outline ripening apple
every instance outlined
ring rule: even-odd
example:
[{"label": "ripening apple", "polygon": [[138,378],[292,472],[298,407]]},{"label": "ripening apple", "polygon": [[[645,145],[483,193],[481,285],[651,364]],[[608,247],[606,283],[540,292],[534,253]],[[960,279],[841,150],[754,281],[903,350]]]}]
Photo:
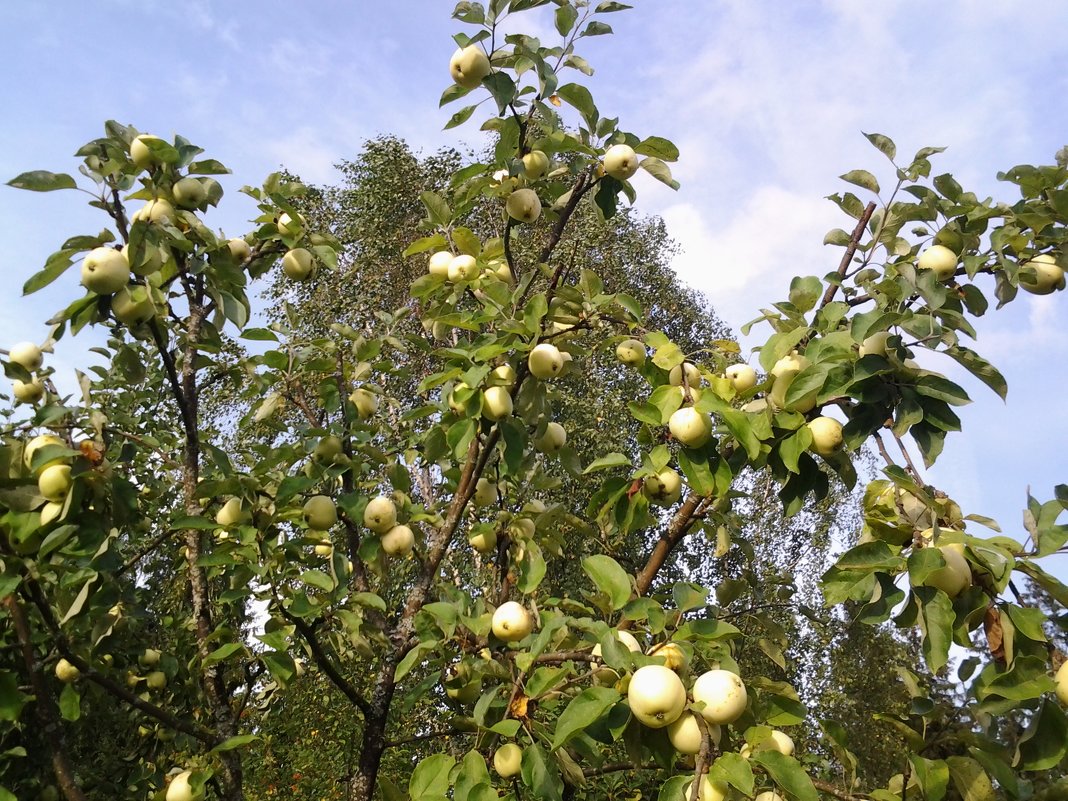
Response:
[{"label": "ripening apple", "polygon": [[514,368],[509,364],[505,363],[494,368],[486,380],[489,385],[503,386],[509,388],[514,386],[516,378],[516,374]]},{"label": "ripening apple", "polygon": [[319,543],[314,546],[314,553],[319,556],[328,558],[333,556],[334,551],[334,547],[332,543]]},{"label": "ripening apple", "polygon": [[758,794],[754,799],[754,801],[784,801],[783,797],[775,791],[765,791]]},{"label": "ripening apple", "polygon": [[[691,711],[684,711],[682,715],[667,728],[668,737],[674,748],[681,753],[689,755],[696,755],[700,750],[702,742],[702,733],[696,716]],[[709,736],[713,744],[718,746],[721,738],[721,728],[714,724],[706,724],[709,731]]]},{"label": "ripening apple", "polygon": [[621,181],[628,180],[638,171],[638,156],[630,146],[623,144],[618,144],[611,147],[606,151],[603,161],[605,173],[611,177]]},{"label": "ripening apple", "polygon": [[497,484],[484,476],[477,481],[475,491],[471,501],[478,507],[486,507],[495,504],[497,500]]},{"label": "ripening apple", "polygon": [[303,517],[309,528],[320,531],[327,530],[336,524],[338,517],[335,503],[330,497],[323,495],[317,495],[308,499],[303,506]]},{"label": "ripening apple", "polygon": [[493,765],[495,770],[500,777],[506,779],[514,777],[520,773],[522,758],[522,748],[514,743],[507,743],[496,750],[493,756]]},{"label": "ripening apple", "polygon": [[364,525],[376,533],[383,534],[397,524],[397,509],[392,499],[386,496],[379,496],[370,500],[365,508],[363,519]]},{"label": "ripening apple", "polygon": [[450,264],[455,255],[448,251],[437,251],[428,259],[428,274],[448,278]]},{"label": "ripening apple", "polygon": [[311,252],[304,248],[295,248],[288,251],[282,258],[282,268],[287,277],[297,281],[304,281],[314,273],[315,265]]},{"label": "ripening apple", "polygon": [[460,400],[458,393],[464,390],[468,390],[471,388],[464,382],[457,382],[449,393],[448,400],[448,404],[451,410],[457,413],[463,413],[466,408],[466,402]]},{"label": "ripening apple", "polygon": [[81,284],[90,291],[100,295],[112,294],[123,288],[130,282],[130,266],[121,251],[106,247],[99,247],[90,251],[84,258],[81,269]]},{"label": "ripening apple", "polygon": [[1039,295],[1046,295],[1051,293],[1055,290],[1064,290],[1066,282],[1064,269],[1058,265],[1055,257],[1050,254],[1041,254],[1024,263],[1023,267],[1028,267],[1034,270],[1034,275],[1021,272],[1019,278],[1019,286],[1029,293]]},{"label": "ripening apple", "polygon": [[150,690],[159,691],[165,688],[167,684],[167,678],[165,673],[161,671],[154,671],[147,674],[145,678],[146,684]]},{"label": "ripening apple", "polygon": [[786,756],[790,756],[794,753],[795,745],[791,737],[784,732],[777,730],[773,730],[766,738],[758,743],[755,747],[751,749],[751,753],[763,751],[778,751]]},{"label": "ripening apple", "polygon": [[550,161],[547,155],[541,150],[533,150],[522,157],[525,177],[529,180],[535,181],[540,179],[546,175],[550,166]]},{"label": "ripening apple", "polygon": [[[952,598],[956,597],[973,583],[973,575],[969,564],[965,556],[965,547],[963,543],[950,543],[937,547],[945,562],[945,566],[934,571],[925,578],[923,585],[940,589]],[[927,539],[934,538],[933,528],[921,533],[921,538]]]},{"label": "ripening apple", "polygon": [[140,254],[140,260],[134,260],[128,244],[124,245],[121,250],[129,265],[132,273],[142,277],[152,275],[159,272],[170,258],[169,252],[165,246],[156,246],[144,241]]},{"label": "ripening apple", "polygon": [[138,663],[144,667],[154,667],[158,665],[162,655],[160,651],[156,649],[147,648],[138,658]]},{"label": "ripening apple", "polygon": [[450,60],[449,67],[450,75],[455,83],[466,89],[473,89],[479,86],[484,78],[491,73],[491,66],[488,56],[478,45],[472,44],[455,52]]},{"label": "ripening apple", "polygon": [[156,314],[156,308],[147,288],[131,284],[124,287],[114,294],[111,301],[112,312],[116,320],[124,325],[132,327],[144,324],[151,320]]},{"label": "ripening apple", "polygon": [[804,356],[795,352],[783,357],[777,361],[770,371],[770,375],[775,378],[791,373],[795,375],[805,369],[810,365],[810,361]]},{"label": "ripening apple", "polygon": [[695,388],[700,387],[702,379],[699,369],[692,362],[685,362],[672,368],[669,372],[668,382],[672,386],[682,386],[684,376],[687,387]]},{"label": "ripening apple", "polygon": [[757,374],[754,368],[746,364],[734,364],[727,367],[724,372],[725,378],[730,381],[736,392],[743,393],[757,385]]},{"label": "ripening apple", "polygon": [[358,388],[351,393],[349,398],[355,407],[358,415],[360,419],[368,419],[376,413],[379,407],[379,396],[363,388]]},{"label": "ripening apple", "polygon": [[234,497],[227,500],[219,510],[216,515],[215,519],[217,524],[227,528],[242,524],[248,520],[248,514],[244,508],[240,498]]},{"label": "ripening apple", "polygon": [[386,533],[382,535],[380,540],[383,551],[390,556],[407,556],[413,549],[415,540],[413,531],[409,526],[401,524],[392,527]]},{"label": "ripening apple", "polygon": [[888,340],[894,335],[888,331],[880,331],[866,337],[861,344],[859,348],[859,356],[862,358],[868,355],[873,355],[886,356],[888,351]]},{"label": "ripening apple", "polygon": [[473,532],[468,536],[468,542],[474,549],[480,553],[489,553],[494,551],[497,546],[497,534],[495,530],[490,527],[485,529],[479,529],[477,533]]},{"label": "ripening apple", "polygon": [[282,212],[278,218],[276,225],[279,234],[284,237],[296,237],[300,232],[304,224],[304,220],[299,214],[295,215],[291,215],[287,212]]},{"label": "ripening apple", "polygon": [[149,147],[149,143],[161,143],[164,141],[159,137],[148,134],[143,134],[136,137],[130,144],[130,157],[135,166],[142,170],[148,168],[156,162],[154,151]]},{"label": "ripening apple", "polygon": [[9,360],[13,363],[21,366],[28,371],[32,372],[40,368],[43,362],[43,354],[40,348],[35,344],[31,342],[21,342],[12,346],[9,350]]},{"label": "ripening apple", "polygon": [[643,490],[645,494],[651,501],[663,506],[669,506],[673,504],[680,498],[682,489],[682,479],[678,472],[666,466],[653,476],[646,477],[643,484]]},{"label": "ripening apple", "polygon": [[191,771],[186,770],[173,778],[168,786],[164,801],[196,801],[200,796],[194,794],[193,790],[190,784]]},{"label": "ripening apple", "polygon": [[[614,631],[615,638],[627,648],[631,653],[641,653],[641,646],[637,639],[627,631],[618,629]],[[592,648],[591,656],[602,657],[602,650],[599,643]]]},{"label": "ripening apple", "polygon": [[132,215],[131,222],[137,222],[142,221],[150,223],[163,224],[174,224],[176,213],[174,207],[169,201],[163,198],[158,198],[149,201]]},{"label": "ripening apple", "polygon": [[917,268],[921,270],[932,270],[939,281],[946,281],[953,277],[957,269],[958,257],[951,249],[942,245],[932,245],[921,254],[917,262]]},{"label": "ripening apple", "polygon": [[64,464],[54,464],[44,469],[40,474],[38,481],[38,488],[41,495],[48,501],[58,502],[64,499],[72,484],[71,467]]},{"label": "ripening apple", "polygon": [[80,670],[66,659],[62,658],[56,663],[55,670],[55,674],[58,680],[64,683],[72,683],[80,678]]},{"label": "ripening apple", "polygon": [[313,449],[311,456],[314,462],[328,465],[336,463],[344,452],[344,444],[340,437],[333,435],[328,435],[322,437]]},{"label": "ripening apple", "polygon": [[[46,434],[36,436],[27,443],[24,449],[24,462],[27,468],[31,468],[33,464],[33,457],[38,450],[47,446],[66,446],[66,442],[54,435]],[[58,457],[35,468],[39,472],[49,465],[59,463],[65,457]]]},{"label": "ripening apple", "polygon": [[497,608],[492,615],[491,628],[494,635],[499,639],[505,642],[516,642],[526,637],[533,630],[533,618],[527,609],[516,601],[508,601]]},{"label": "ripening apple", "polygon": [[1064,705],[1068,705],[1068,660],[1060,666],[1055,675],[1055,694],[1059,701]]},{"label": "ripening apple", "polygon": [[454,283],[474,280],[479,274],[479,269],[475,257],[467,254],[461,254],[451,259],[447,269],[448,280]]},{"label": "ripening apple", "polygon": [[12,380],[12,392],[15,399],[21,403],[32,404],[37,402],[43,397],[45,390],[42,380],[38,377],[34,377],[31,381],[25,382],[19,379]]},{"label": "ripening apple", "polygon": [[531,375],[541,380],[547,380],[559,376],[563,369],[564,361],[561,351],[554,345],[550,343],[541,343],[533,348],[528,357],[528,365]]},{"label": "ripening apple", "polygon": [[732,723],[745,711],[748,699],[745,686],[738,674],[722,669],[715,669],[702,674],[695,682],[692,689],[692,694],[694,702],[703,702],[705,706],[701,711],[701,715],[707,722],[721,725]]},{"label": "ripening apple", "polygon": [[[700,779],[701,783],[698,792],[698,801],[725,801],[728,794],[728,786],[726,782],[722,781],[718,781],[710,779],[708,774],[703,774]],[[691,796],[693,783],[692,779],[686,786],[683,792],[683,797],[684,801],[688,801]]]},{"label": "ripening apple", "polygon": [[509,531],[515,539],[529,539],[533,537],[536,531],[536,527],[534,521],[528,517],[513,519],[509,526]]},{"label": "ripening apple", "polygon": [[693,407],[684,407],[675,411],[669,419],[669,429],[673,437],[686,447],[697,448],[707,443],[711,437],[712,429],[711,419],[707,413],[700,412]]},{"label": "ripening apple", "polygon": [[843,426],[838,420],[820,415],[806,424],[812,436],[811,450],[824,457],[828,457],[835,453],[843,444]]},{"label": "ripening apple", "polygon": [[546,430],[543,436],[536,440],[535,445],[539,450],[548,455],[553,455],[559,452],[566,442],[567,434],[563,426],[553,420],[547,424]]},{"label": "ripening apple", "polygon": [[687,663],[687,658],[685,653],[677,643],[669,641],[652,647],[647,655],[663,659],[664,666],[677,672],[685,670]]},{"label": "ripening apple", "polygon": [[636,368],[641,366],[646,362],[647,353],[644,345],[641,341],[634,339],[627,339],[616,346],[616,355],[618,360],[625,365]]},{"label": "ripening apple", "polygon": [[519,222],[532,223],[539,218],[542,210],[540,199],[533,189],[525,188],[516,190],[509,195],[506,204],[506,210],[509,216]]},{"label": "ripening apple", "polygon": [[228,241],[227,246],[231,256],[237,264],[243,264],[251,258],[251,248],[247,242],[241,238],[233,238]]},{"label": "ripening apple", "polygon": [[483,395],[482,414],[489,420],[494,422],[510,416],[513,410],[513,402],[508,389],[504,387],[494,386],[484,390]]},{"label": "ripening apple", "polygon": [[204,203],[207,198],[207,193],[203,184],[195,177],[187,176],[177,181],[172,188],[172,193],[177,204],[181,207],[187,209],[193,209]]},{"label": "ripening apple", "polygon": [[662,665],[646,665],[635,671],[631,679],[627,693],[630,708],[635,717],[643,724],[651,728],[662,728],[668,726],[680,717],[685,708],[687,700],[686,689],[681,680],[675,672]]}]

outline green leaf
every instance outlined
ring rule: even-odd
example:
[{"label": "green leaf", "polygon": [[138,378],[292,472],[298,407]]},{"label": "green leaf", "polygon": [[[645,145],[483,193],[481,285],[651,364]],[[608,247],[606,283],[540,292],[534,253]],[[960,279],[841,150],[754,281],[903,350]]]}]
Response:
[{"label": "green leaf", "polygon": [[713,780],[725,781],[747,797],[753,794],[755,780],[750,762],[737,753],[727,752],[718,757],[712,766],[708,776]]},{"label": "green leaf", "polygon": [[413,255],[431,250],[439,250],[445,248],[447,244],[444,235],[437,233],[430,236],[420,238],[411,243],[401,255],[406,258]]},{"label": "green leaf", "polygon": [[680,183],[673,178],[670,169],[666,163],[659,158],[651,157],[646,157],[641,161],[639,166],[659,181],[675,190],[680,188]]},{"label": "green leaf", "polygon": [[587,125],[591,130],[596,127],[598,112],[591,94],[587,88],[581,85],[573,83],[569,83],[557,88],[556,95],[573,107],[577,109],[583,117]]},{"label": "green leaf", "polygon": [[80,700],[80,695],[73,684],[65,684],[60,694],[58,703],[60,712],[63,719],[71,722],[76,721],[80,718],[81,713]]},{"label": "green leaf", "polygon": [[521,775],[523,783],[531,792],[533,797],[541,801],[562,801],[563,782],[556,768],[550,762],[544,750],[536,743],[524,749],[522,758]]},{"label": "green leaf", "polygon": [[256,741],[260,740],[261,736],[254,734],[246,734],[230,737],[212,749],[211,753],[217,753],[235,750]]},{"label": "green leaf", "polygon": [[1037,771],[1053,769],[1060,762],[1068,752],[1068,723],[1065,714],[1055,702],[1046,697],[1039,711],[1033,718],[1019,741],[1015,763],[1018,770]]},{"label": "green leaf", "polygon": [[241,338],[253,341],[269,341],[278,342],[278,337],[276,333],[268,329],[260,328],[247,328],[240,334]]},{"label": "green leaf", "polygon": [[468,120],[476,109],[478,105],[470,105],[465,107],[453,114],[444,126],[443,130],[448,130],[456,127],[462,124]]},{"label": "green leaf", "polygon": [[819,796],[810,778],[798,761],[779,752],[767,750],[753,753],[751,760],[765,768],[776,784],[785,790],[797,801],[819,801]]},{"label": "green leaf", "polygon": [[75,253],[80,252],[81,248],[68,248],[56,252],[50,255],[43,269],[30,277],[23,285],[23,295],[30,295],[49,285],[66,272],[73,263],[71,258]]},{"label": "green leaf", "polygon": [[207,666],[223,661],[237,652],[243,649],[242,643],[228,643],[216,649],[204,659],[204,665]]},{"label": "green leaf", "polygon": [[447,226],[451,220],[451,211],[446,201],[437,194],[431,191],[423,191],[419,196],[427,211],[430,220],[433,224],[441,226]]},{"label": "green leaf", "polygon": [[655,136],[650,136],[633,148],[637,154],[656,158],[664,161],[673,162],[678,160],[680,154],[678,148],[671,141],[661,137]]},{"label": "green leaf", "polygon": [[580,693],[571,700],[558,719],[552,744],[552,750],[558,749],[599,719],[620,700],[620,693],[614,689],[606,687],[590,687]]},{"label": "green leaf", "polygon": [[949,767],[943,760],[930,760],[915,754],[910,754],[909,758],[916,778],[923,792],[925,801],[942,801],[947,790],[950,777]]},{"label": "green leaf", "polygon": [[582,568],[593,581],[597,588],[609,597],[613,610],[618,610],[624,607],[632,594],[630,575],[611,557],[604,555],[593,555],[582,560]]},{"label": "green leaf", "polygon": [[299,577],[302,582],[306,584],[328,592],[335,588],[335,582],[333,578],[320,571],[314,570],[303,572]]},{"label": "green leaf", "polygon": [[507,73],[500,71],[495,71],[482,80],[497,103],[499,113],[502,115],[516,97],[516,85],[513,80]]},{"label": "green leaf", "polygon": [[873,174],[865,170],[859,169],[855,169],[839,176],[842,180],[868,190],[878,195],[880,189],[878,182]]},{"label": "green leaf", "polygon": [[611,27],[607,24],[596,21],[592,21],[580,35],[581,36],[593,36],[610,34],[613,32]]},{"label": "green leaf", "polygon": [[962,346],[952,346],[946,348],[943,352],[955,360],[996,393],[1002,400],[1006,400],[1008,388],[1004,376],[990,363],[973,350]]},{"label": "green leaf", "polygon": [[919,619],[920,626],[923,633],[922,651],[928,667],[935,673],[947,664],[952,637],[952,633],[955,616],[951,599],[943,591],[932,588],[914,588],[914,593],[921,605]]},{"label": "green leaf", "polygon": [[583,472],[584,475],[603,470],[621,467],[630,467],[632,464],[631,458],[621,453],[613,452],[599,458],[590,464]]},{"label": "green leaf", "polygon": [[31,191],[44,192],[76,188],[76,183],[70,175],[59,173],[54,173],[44,170],[25,172],[7,182],[7,185],[17,188]]},{"label": "green leaf", "polygon": [[568,4],[558,7],[555,13],[555,26],[558,33],[562,36],[566,36],[572,29],[578,18],[579,12],[574,6]]},{"label": "green leaf", "polygon": [[409,795],[412,801],[420,801],[420,799],[437,799],[447,795],[450,783],[449,778],[452,770],[456,763],[455,758],[448,754],[435,754],[420,761],[412,773],[409,783]]},{"label": "green leaf", "polygon": [[972,401],[964,390],[956,384],[943,377],[934,375],[923,375],[916,381],[915,390],[922,395],[944,401],[952,405],[966,405]]},{"label": "green leaf", "polygon": [[708,589],[700,585],[687,582],[676,582],[672,588],[672,597],[679,612],[685,612],[702,607],[706,604],[708,596]]},{"label": "green leaf", "polygon": [[[896,147],[893,141],[888,137],[884,135],[876,133],[863,133],[869,142],[892,161],[896,155]],[[937,152],[941,149],[932,149],[932,152]]]},{"label": "green leaf", "polygon": [[0,721],[14,722],[18,719],[24,706],[30,697],[20,692],[18,688],[18,674],[6,670],[0,673]]}]

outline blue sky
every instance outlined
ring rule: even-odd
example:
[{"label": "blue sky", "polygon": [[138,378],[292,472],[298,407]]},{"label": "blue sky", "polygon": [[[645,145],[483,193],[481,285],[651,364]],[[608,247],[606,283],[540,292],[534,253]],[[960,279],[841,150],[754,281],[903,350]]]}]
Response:
[{"label": "blue sky", "polygon": [[[820,245],[827,229],[851,226],[823,196],[843,188],[836,175],[861,166],[890,182],[881,156],[861,137],[861,130],[888,134],[906,156],[925,144],[949,147],[934,169],[953,172],[968,189],[1012,201],[1011,187],[996,182],[995,172],[1018,163],[1047,163],[1068,138],[1068,57],[1061,38],[1068,27],[1068,4],[1055,0],[1010,4],[990,0],[770,2],[703,0],[635,0],[635,10],[611,16],[616,35],[585,40],[580,51],[598,71],[589,82],[602,112],[640,135],[666,135],[681,147],[678,194],[639,175],[639,209],[662,215],[685,251],[674,264],[681,277],[709,295],[722,316],[736,329],[762,306],[784,297],[791,274],[824,274],[836,266],[840,251]],[[7,75],[0,88],[0,175],[5,180],[28,169],[74,170],[73,150],[97,134],[108,117],[166,136],[179,132],[231,167],[225,212],[208,215],[209,224],[239,234],[253,209],[235,191],[283,165],[313,182],[331,181],[334,162],[354,155],[365,138],[395,132],[422,149],[478,143],[475,125],[441,131],[453,109],[438,110],[456,30],[449,0],[274,2],[154,2],[150,0],[55,0],[0,5],[0,37]],[[994,516],[1017,537],[1025,488],[1046,499],[1054,483],[1068,480],[1067,436],[1061,408],[1068,388],[1067,294],[1021,301],[980,321],[977,348],[1004,370],[1011,389],[1007,406],[975,381],[963,380],[976,402],[962,412],[966,434],[953,436],[931,478],[970,511]],[[0,322],[0,344],[44,336],[43,320],[77,293],[75,270],[47,291],[23,300],[17,288],[68,235],[98,231],[105,221],[71,193],[35,195],[0,187],[0,215],[10,243],[0,254],[0,270],[8,279]],[[50,362],[68,374],[85,359],[91,336],[63,342]],[[519,14],[516,24],[548,41],[554,36],[547,13]]]}]

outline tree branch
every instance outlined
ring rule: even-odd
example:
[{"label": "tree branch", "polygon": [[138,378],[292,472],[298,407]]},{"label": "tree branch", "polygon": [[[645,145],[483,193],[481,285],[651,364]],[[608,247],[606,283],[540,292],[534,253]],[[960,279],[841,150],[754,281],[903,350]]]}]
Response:
[{"label": "tree branch", "polygon": [[331,681],[345,696],[354,705],[366,716],[370,713],[370,705],[357,691],[353,685],[343,676],[324,651],[315,633],[314,628],[305,621],[289,613],[279,605],[283,615],[294,624],[310,647],[316,663],[323,671]]},{"label": "tree branch", "polygon": [[[866,227],[876,208],[875,202],[869,202],[865,208],[854,229],[849,242],[838,267],[837,274],[840,279],[844,279],[849,266],[860,242]],[[820,309],[826,307],[834,298],[839,288],[840,283],[834,283],[827,288],[820,304]]]}]

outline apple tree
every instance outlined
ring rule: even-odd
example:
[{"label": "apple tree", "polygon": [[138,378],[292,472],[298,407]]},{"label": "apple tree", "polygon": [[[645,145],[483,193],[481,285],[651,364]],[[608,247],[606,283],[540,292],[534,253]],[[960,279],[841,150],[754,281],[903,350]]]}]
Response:
[{"label": "apple tree", "polygon": [[[1063,607],[1068,589],[1041,564],[1068,541],[1063,485],[1047,500],[1028,499],[1024,533],[1008,537],[925,482],[917,462],[934,464],[969,397],[960,385],[924,365],[928,351],[943,353],[1003,397],[1007,387],[998,370],[967,344],[990,302],[1063,289],[1068,191],[1067,166],[1015,167],[1002,176],[1020,197],[1010,204],[979,200],[948,175],[931,176],[934,147],[902,160],[889,137],[867,135],[890,164],[888,192],[867,169],[842,176],[855,189],[834,197],[851,222],[825,240],[844,251],[827,276],[801,276],[753,323],[771,330],[749,366],[725,342],[681,347],[634,297],[604,281],[596,254],[561,246],[581,207],[610,218],[637,196],[630,179],[640,169],[673,187],[674,144],[604,116],[581,79],[592,69],[578,51],[586,37],[610,34],[618,2],[459,2],[453,16],[463,24],[442,103],[464,102],[449,127],[490,111],[481,126],[496,136],[492,159],[462,167],[441,190],[424,192],[425,223],[404,253],[427,267],[398,307],[378,309],[373,327],[335,326],[336,337],[302,336],[294,304],[265,326],[254,320],[249,290],[272,271],[302,283],[337,268],[338,240],[312,227],[299,209],[305,187],[281,174],[245,191],[260,209],[249,233],[230,239],[208,229],[201,213],[222,200],[219,163],[180,136],[168,141],[113,122],[79,151],[81,176],[27,171],[9,184],[38,192],[88,186],[109,227],[95,235],[72,236],[23,287],[28,294],[62,278],[79,257],[83,294],[54,316],[48,341],[11,347],[4,364],[17,402],[2,431],[0,701],[4,796],[243,798],[263,731],[254,722],[277,711],[313,672],[347,700],[346,721],[324,720],[323,730],[348,738],[349,770],[333,779],[337,797],[439,799],[613,797],[649,785],[665,800],[967,799],[1055,797],[1067,746],[1068,669],[1049,641],[1050,616],[1017,590],[1027,580]],[[923,663],[896,666],[912,707],[879,720],[899,737],[903,771],[880,788],[858,784],[849,731],[829,720],[812,720],[803,694],[782,675],[783,651],[768,670],[749,670],[752,635],[733,623],[740,606],[769,591],[752,572],[708,587],[672,571],[684,552],[708,561],[750,558],[743,531],[754,491],[773,488],[788,517],[857,479],[853,455],[868,445],[884,459],[883,477],[864,489],[862,537],[821,578],[829,614],[898,627],[920,639]],[[642,385],[616,426],[629,431],[622,449],[579,460],[555,414],[585,366],[607,353]],[[88,325],[107,331],[103,363],[78,374],[80,398],[58,394],[46,355]],[[105,706],[132,731],[119,773],[106,775],[69,741],[92,730],[80,712]],[[507,15],[551,12],[559,42],[498,31]],[[222,382],[238,386],[230,417],[204,413],[203,399]],[[380,774],[387,752],[419,753],[403,785]],[[576,591],[556,594],[545,581],[550,564],[571,561]],[[469,209],[488,200],[498,208],[493,231],[462,225]],[[589,483],[584,504],[563,489],[566,474]],[[796,751],[792,734],[819,732],[819,747]],[[630,540],[639,551],[623,559],[613,545]],[[788,596],[796,578],[784,573],[776,589]]]}]

